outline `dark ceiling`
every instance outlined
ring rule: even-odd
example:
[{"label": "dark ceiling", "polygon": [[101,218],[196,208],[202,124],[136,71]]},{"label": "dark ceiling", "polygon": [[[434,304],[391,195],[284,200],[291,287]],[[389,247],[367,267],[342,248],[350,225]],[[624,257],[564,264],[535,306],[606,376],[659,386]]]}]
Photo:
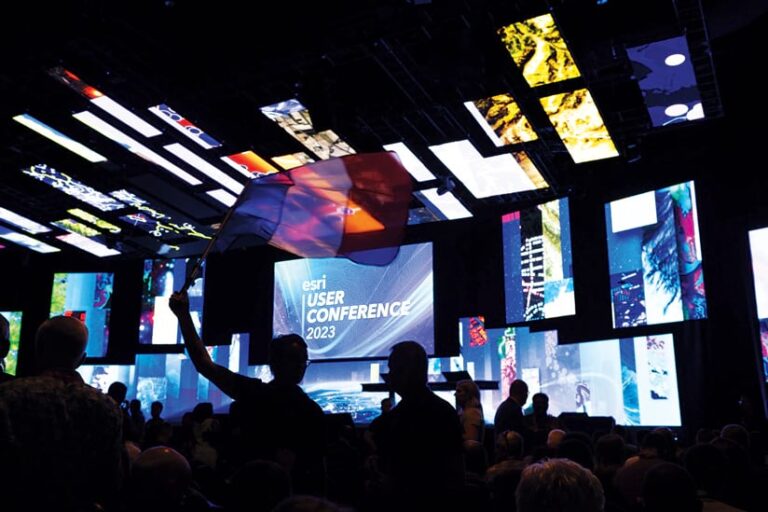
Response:
[{"label": "dark ceiling", "polygon": [[[704,3],[682,0],[631,2],[609,0],[601,5],[594,1],[405,1],[270,2],[268,7],[244,2],[141,1],[127,2],[82,0],[75,2],[24,2],[3,19],[0,83],[0,134],[4,143],[0,149],[0,205],[44,224],[65,217],[67,208],[80,207],[122,226],[124,232],[111,240],[129,257],[155,255],[165,242],[181,247],[174,255],[199,254],[204,242],[186,237],[159,239],[125,225],[113,214],[104,214],[20,173],[21,168],[43,162],[101,190],[129,189],[178,219],[207,227],[221,219],[225,208],[205,194],[213,181],[192,188],[72,119],[71,113],[87,109],[88,101],[48,76],[49,69],[60,64],[149,121],[146,107],[165,102],[224,144],[206,155],[213,158],[251,149],[265,158],[300,151],[304,148],[259,112],[259,107],[294,97],[309,107],[316,128],[333,128],[359,152],[380,151],[382,144],[405,141],[438,177],[450,174],[426,147],[468,137],[485,157],[510,151],[510,147],[495,148],[463,106],[463,102],[512,90],[524,110],[538,102],[496,36],[497,27],[549,11],[553,13],[584,76],[578,83],[589,87],[620,153],[619,158],[575,165],[539,107],[527,111],[541,139],[524,145],[549,183],[551,189],[477,200],[459,183],[455,193],[477,218],[495,214],[514,205],[568,193],[583,184],[585,175],[621,173],[643,153],[665,145],[660,140],[692,142],[680,133],[714,122],[724,114],[714,36],[730,37],[728,33],[747,25],[765,9],[756,2],[742,2],[740,13],[726,12],[721,2]],[[707,117],[704,121],[653,131],[624,48],[686,32]],[[108,157],[108,163],[92,164],[12,121],[13,116],[27,112]],[[163,126],[162,145],[184,139]],[[55,243],[57,231],[39,238],[70,252],[77,250]],[[158,150],[160,142],[146,143]]]}]

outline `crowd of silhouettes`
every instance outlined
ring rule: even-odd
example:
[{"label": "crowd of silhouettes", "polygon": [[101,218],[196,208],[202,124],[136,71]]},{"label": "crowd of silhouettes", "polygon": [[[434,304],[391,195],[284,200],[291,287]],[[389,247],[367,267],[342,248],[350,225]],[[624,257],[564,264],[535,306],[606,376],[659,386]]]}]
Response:
[{"label": "crowd of silhouettes", "polygon": [[[388,384],[400,401],[382,400],[381,415],[362,431],[347,415],[326,415],[300,387],[309,358],[304,340],[295,334],[276,338],[270,344],[271,383],[240,375],[212,361],[192,323],[186,294],[174,294],[169,305],[178,318],[188,353],[198,372],[234,399],[227,415],[215,414],[211,403],[200,403],[176,425],[164,420],[162,402],[152,402],[148,421],[138,400],[128,400],[125,383],[111,383],[107,395],[85,384],[76,369],[84,360],[89,331],[80,320],[57,316],[41,324],[35,339],[36,374],[0,381],[0,510],[33,510],[130,512],[149,511],[349,511],[372,512],[395,511],[677,512],[765,510],[765,452],[760,430],[734,423],[718,430],[702,429],[686,444],[667,428],[633,432],[616,425],[609,429],[584,432],[573,429],[567,418],[549,415],[549,396],[538,392],[531,397],[532,413],[525,415],[529,389],[523,380],[514,380],[494,416],[494,426],[486,425],[478,385],[469,379],[456,383],[455,407],[434,394],[427,383],[427,353],[419,343],[405,340],[391,347]],[[8,326],[0,316],[0,355],[7,354]]]}]

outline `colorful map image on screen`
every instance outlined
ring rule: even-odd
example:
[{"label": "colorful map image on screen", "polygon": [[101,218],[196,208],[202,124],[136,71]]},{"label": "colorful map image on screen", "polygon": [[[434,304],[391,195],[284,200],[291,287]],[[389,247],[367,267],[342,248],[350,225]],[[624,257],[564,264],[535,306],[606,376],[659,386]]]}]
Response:
[{"label": "colorful map image on screen", "polygon": [[382,361],[354,361],[352,362],[327,362],[309,365],[301,385],[305,392],[327,413],[349,413],[355,423],[364,424],[369,423],[380,414],[380,401],[388,396],[388,392],[363,392],[362,383],[381,383],[380,372],[386,370],[386,364]]},{"label": "colorful map image on screen", "polygon": [[563,198],[502,216],[504,259],[506,322],[512,323],[571,315],[575,314],[574,285],[568,199]]},{"label": "colorful map image on screen", "polygon": [[613,327],[628,327],[707,318],[707,308],[694,183],[687,182],[612,202],[605,205],[606,225],[613,320]]},{"label": "colorful map image on screen", "polygon": [[759,322],[760,334],[760,342],[761,356],[765,378],[768,383],[768,228],[763,228],[750,231],[749,235],[756,300],[757,314]]},{"label": "colorful map image on screen", "polygon": [[8,354],[2,361],[3,371],[8,374],[12,375],[16,375],[17,362],[22,318],[22,312],[18,311],[0,311],[0,313],[9,323],[9,329],[10,349]]},{"label": "colorful map image on screen", "polygon": [[102,357],[106,355],[109,337],[109,325],[114,277],[112,273],[54,273],[50,313],[51,317],[61,315],[74,317],[84,322],[89,332],[89,338],[86,350],[87,357]]},{"label": "colorful map image on screen", "polygon": [[[139,343],[149,345],[178,344],[184,343],[176,318],[171,311],[168,304],[171,294],[182,287],[187,276],[189,259],[173,259],[171,260],[145,260],[143,269],[142,300],[139,333]],[[202,275],[188,290],[191,315],[197,331],[201,332],[203,315],[204,287],[204,270]]]},{"label": "colorful map image on screen", "polygon": [[391,346],[402,340],[417,340],[430,353],[434,352],[432,244],[427,243],[402,246],[394,262],[384,266],[361,265],[342,258],[302,259],[275,263],[273,335],[296,333],[304,337],[308,345],[310,360],[348,358],[387,357]]}]

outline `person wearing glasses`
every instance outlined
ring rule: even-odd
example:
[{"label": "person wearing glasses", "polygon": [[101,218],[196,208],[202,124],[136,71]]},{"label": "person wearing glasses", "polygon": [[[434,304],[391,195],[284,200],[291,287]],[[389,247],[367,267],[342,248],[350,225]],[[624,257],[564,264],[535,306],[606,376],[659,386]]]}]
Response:
[{"label": "person wearing glasses", "polygon": [[296,493],[322,495],[324,478],[324,417],[322,409],[299,387],[309,363],[306,342],[297,333],[273,338],[269,348],[269,366],[274,379],[268,383],[236,373],[214,362],[208,353],[194,326],[189,310],[189,300],[186,292],[172,294],[169,305],[172,311],[177,316],[187,351],[197,371],[229,396],[240,403],[239,409],[242,413],[243,442],[242,451],[245,455],[243,462],[256,459],[272,460],[283,466],[291,475]]}]

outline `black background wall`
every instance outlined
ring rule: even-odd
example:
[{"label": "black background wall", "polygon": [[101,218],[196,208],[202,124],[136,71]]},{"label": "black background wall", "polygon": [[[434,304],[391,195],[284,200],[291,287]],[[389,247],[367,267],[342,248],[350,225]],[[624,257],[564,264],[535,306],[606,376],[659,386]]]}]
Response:
[{"label": "black background wall", "polygon": [[[613,166],[594,165],[576,177],[568,195],[570,199],[577,316],[534,323],[533,329],[559,329],[561,343],[665,332],[674,333],[683,421],[689,426],[716,425],[737,419],[739,395],[745,393],[763,407],[765,402],[747,230],[768,225],[768,181],[765,176],[765,121],[768,115],[762,84],[755,79],[760,57],[756,49],[764,47],[765,15],[745,30],[718,38],[713,48],[726,117],[656,132],[644,138],[639,161],[624,164],[618,173]],[[608,201],[687,180],[695,180],[697,196],[709,316],[706,320],[631,329],[612,330],[605,236],[604,204]],[[504,308],[500,215],[511,208],[502,208],[482,218],[417,226],[410,230],[406,242],[433,241],[435,250],[435,331],[438,353],[449,354],[458,351],[456,322],[459,317],[484,313],[490,326],[503,326]],[[10,248],[0,251],[0,310],[23,310],[20,372],[29,372],[34,364],[31,345],[37,325],[48,316],[52,276],[54,271],[108,271],[116,273],[108,362],[131,363],[136,350],[140,301],[141,261],[101,260],[77,254],[41,256]],[[226,333],[252,329],[257,335],[252,347],[252,363],[263,359],[271,328],[272,266],[275,260],[293,257],[272,248],[256,248],[212,256],[208,262],[205,313],[205,337],[213,343],[226,341]]]}]

